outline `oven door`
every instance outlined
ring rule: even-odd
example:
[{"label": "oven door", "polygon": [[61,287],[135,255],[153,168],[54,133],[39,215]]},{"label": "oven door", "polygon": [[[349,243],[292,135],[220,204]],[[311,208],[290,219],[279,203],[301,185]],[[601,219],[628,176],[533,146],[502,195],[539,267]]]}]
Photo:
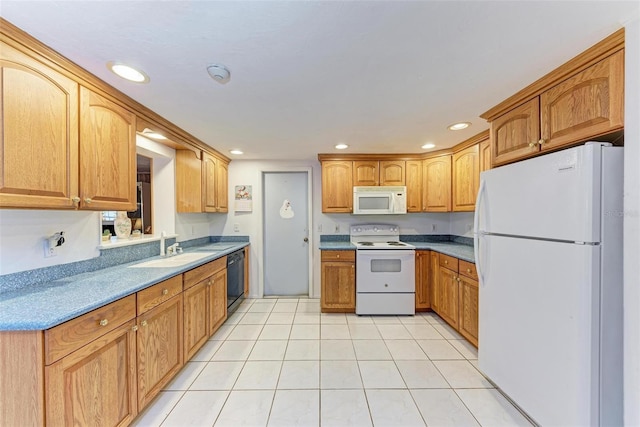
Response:
[{"label": "oven door", "polygon": [[381,249],[379,250],[357,250],[356,267],[356,289],[358,293],[400,293],[415,292],[415,250],[396,249],[392,250]]}]

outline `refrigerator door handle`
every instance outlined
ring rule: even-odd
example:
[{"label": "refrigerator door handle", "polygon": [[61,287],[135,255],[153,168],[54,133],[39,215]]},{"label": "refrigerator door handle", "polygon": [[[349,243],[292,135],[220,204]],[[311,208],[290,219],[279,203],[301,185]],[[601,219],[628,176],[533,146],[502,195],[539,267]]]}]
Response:
[{"label": "refrigerator door handle", "polygon": [[486,181],[481,179],[480,186],[477,194],[476,203],[476,208],[474,216],[474,255],[479,281],[480,286],[484,286],[484,280],[482,272],[482,268],[480,257],[480,236],[481,232],[479,229],[479,222],[480,218],[481,204],[486,184]]}]

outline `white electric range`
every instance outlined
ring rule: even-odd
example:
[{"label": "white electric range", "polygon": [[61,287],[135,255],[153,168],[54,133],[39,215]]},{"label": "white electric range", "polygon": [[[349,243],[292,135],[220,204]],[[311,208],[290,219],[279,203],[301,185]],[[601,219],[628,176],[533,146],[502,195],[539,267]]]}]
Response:
[{"label": "white electric range", "polygon": [[415,247],[399,240],[400,233],[398,226],[386,224],[363,224],[350,226],[350,240],[356,247],[356,314],[365,315],[415,315]]}]

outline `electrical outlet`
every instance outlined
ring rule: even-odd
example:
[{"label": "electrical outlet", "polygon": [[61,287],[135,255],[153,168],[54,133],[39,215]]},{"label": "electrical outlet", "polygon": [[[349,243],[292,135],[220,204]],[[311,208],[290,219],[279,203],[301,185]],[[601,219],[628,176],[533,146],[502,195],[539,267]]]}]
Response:
[{"label": "electrical outlet", "polygon": [[318,232],[322,232],[322,224],[319,224],[318,227]]},{"label": "electrical outlet", "polygon": [[191,235],[194,235],[195,233],[195,228],[192,224],[191,229]]},{"label": "electrical outlet", "polygon": [[57,253],[56,246],[51,246],[49,240],[50,239],[45,239],[44,242],[44,256],[45,258],[57,256]]},{"label": "electrical outlet", "polygon": [[466,227],[466,231],[468,232],[473,230],[473,224],[467,224]]},{"label": "electrical outlet", "polygon": [[436,224],[431,224],[431,231],[434,232],[436,231]]},{"label": "electrical outlet", "polygon": [[239,232],[240,230],[240,225],[238,223],[234,223],[234,232]]},{"label": "electrical outlet", "polygon": [[334,231],[335,233],[339,233],[340,231],[340,226],[341,225],[337,224],[336,223]]}]

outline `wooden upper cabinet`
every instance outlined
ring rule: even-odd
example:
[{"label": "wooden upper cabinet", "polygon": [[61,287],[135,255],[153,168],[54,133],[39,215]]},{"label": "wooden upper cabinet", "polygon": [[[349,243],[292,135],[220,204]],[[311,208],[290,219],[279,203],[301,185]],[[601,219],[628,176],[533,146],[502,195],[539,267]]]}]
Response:
[{"label": "wooden upper cabinet", "polygon": [[492,152],[492,166],[508,163],[539,152],[540,128],[539,110],[540,108],[539,98],[537,97],[497,118],[491,122],[490,129]]},{"label": "wooden upper cabinet", "polygon": [[423,211],[428,212],[446,212],[451,211],[451,155],[446,155],[429,159],[423,160]]},{"label": "wooden upper cabinet", "polygon": [[217,212],[224,213],[228,213],[228,163],[220,159],[217,159],[217,165],[216,196]]},{"label": "wooden upper cabinet", "polygon": [[491,147],[489,139],[487,139],[479,143],[480,168],[480,172],[482,172],[491,169]]},{"label": "wooden upper cabinet", "polygon": [[217,198],[217,180],[218,176],[217,171],[217,163],[216,158],[205,152],[203,152],[202,159],[202,178],[203,182],[202,186],[203,202],[203,212],[217,212],[218,201]]},{"label": "wooden upper cabinet", "polygon": [[574,142],[609,133],[623,128],[624,116],[624,51],[619,51],[541,94],[540,99],[542,150],[550,150]]},{"label": "wooden upper cabinet", "polygon": [[135,114],[89,89],[80,87],[80,152],[79,156],[80,170],[80,209],[132,211],[136,209],[136,118]]},{"label": "wooden upper cabinet", "polygon": [[327,213],[351,213],[353,204],[353,174],[352,161],[322,161],[322,212]]},{"label": "wooden upper cabinet", "polygon": [[476,198],[479,185],[480,162],[479,153],[479,145],[475,144],[459,152],[454,153],[452,158],[453,166],[453,172],[452,176],[453,180],[452,191],[452,207],[453,211],[474,211]]},{"label": "wooden upper cabinet", "polygon": [[189,150],[176,150],[176,207],[178,213],[197,213],[203,211],[202,202],[203,202],[202,191],[202,160],[198,157],[203,155],[200,151],[196,152]]},{"label": "wooden upper cabinet", "polygon": [[409,213],[422,211],[422,195],[423,191],[422,178],[422,160],[411,160],[406,162],[405,170],[406,176],[407,198],[407,212]]},{"label": "wooden upper cabinet", "polygon": [[380,166],[378,161],[353,161],[353,186],[375,186],[379,185],[379,166]]},{"label": "wooden upper cabinet", "polygon": [[384,186],[404,186],[406,181],[405,180],[405,161],[379,161],[379,185]]},{"label": "wooden upper cabinet", "polygon": [[0,110],[1,114],[0,129],[0,207],[74,209],[73,197],[78,197],[78,95],[79,88],[77,83],[0,40]]}]

